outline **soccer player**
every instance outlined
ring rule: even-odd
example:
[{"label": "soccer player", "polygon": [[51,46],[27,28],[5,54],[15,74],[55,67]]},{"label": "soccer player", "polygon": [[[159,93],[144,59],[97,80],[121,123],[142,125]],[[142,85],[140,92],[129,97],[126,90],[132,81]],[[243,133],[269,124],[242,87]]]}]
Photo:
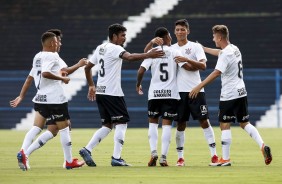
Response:
[{"label": "soccer player", "polygon": [[[108,27],[109,42],[99,45],[96,49],[88,64],[85,66],[85,73],[89,87],[88,95],[88,99],[92,101],[96,100],[101,118],[102,123],[102,127],[96,131],[87,145],[78,152],[80,154],[88,166],[96,166],[96,164],[93,160],[91,154],[92,150],[109,134],[115,124],[114,147],[111,163],[112,166],[130,166],[121,157],[122,145],[123,147],[127,127],[127,123],[130,119],[128,114],[126,105],[123,97],[124,95],[121,86],[121,68],[123,60],[134,61],[142,60],[148,58],[162,57],[163,53],[162,51],[152,50],[150,53],[132,54],[126,51],[123,47],[123,45],[126,39],[126,33],[127,29],[123,26],[119,24],[113,24]],[[97,64],[99,67],[98,78],[96,88],[93,81],[91,68]]]},{"label": "soccer player", "polygon": [[33,100],[36,113],[35,122],[39,122],[44,125],[45,121],[48,126],[47,131],[42,134],[28,147],[26,151],[22,150],[17,155],[19,167],[23,170],[27,170],[29,168],[28,157],[32,152],[45,144],[49,140],[54,137],[53,133],[49,130],[49,126],[59,130],[61,137],[61,142],[63,147],[67,170],[77,167],[81,167],[84,163],[72,158],[71,147],[71,143],[69,131],[69,117],[67,100],[62,86],[62,82],[66,84],[68,83],[70,79],[67,75],[67,70],[71,73],[80,67],[85,65],[88,61],[86,59],[82,59],[75,65],[68,68],[64,61],[59,56],[56,52],[60,44],[57,39],[57,35],[51,32],[47,32],[43,34],[41,39],[43,48],[34,58],[32,71],[30,73],[34,78],[37,89],[37,93]]},{"label": "soccer player", "polygon": [[222,85],[219,106],[219,117],[220,127],[222,132],[221,136],[222,148],[222,158],[216,163],[211,163],[210,166],[231,166],[230,153],[230,148],[232,139],[230,127],[232,122],[234,122],[236,118],[239,123],[241,128],[245,130],[256,142],[263,153],[264,159],[266,165],[270,164],[272,160],[271,150],[269,146],[265,145],[258,131],[249,121],[247,93],[243,79],[243,71],[242,56],[238,47],[230,43],[229,38],[229,32],[227,26],[223,25],[216,25],[212,28],[213,34],[213,40],[219,49],[215,49],[204,47],[205,52],[219,57],[214,71],[204,80],[189,93],[190,98],[196,98],[201,89],[213,81],[219,76],[221,75],[221,81]]},{"label": "soccer player", "polygon": [[152,76],[148,93],[148,107],[149,127],[148,134],[151,153],[151,157],[149,163],[148,161],[148,166],[156,166],[156,162],[158,158],[157,148],[158,140],[158,126],[159,118],[162,117],[162,140],[161,157],[159,161],[161,166],[168,166],[167,160],[167,156],[170,143],[171,139],[171,127],[173,119],[177,116],[177,103],[180,98],[179,93],[177,89],[177,64],[174,60],[174,58],[181,55],[180,51],[175,50],[171,47],[171,37],[169,32],[165,27],[161,27],[155,30],[155,37],[163,38],[163,45],[156,48],[162,50],[166,53],[162,58],[152,59],[147,59],[143,61],[138,71],[137,78],[136,90],[140,95],[143,94],[141,84],[145,71],[151,69]]},{"label": "soccer player", "polygon": [[[198,120],[203,130],[205,138],[208,144],[210,152],[211,158],[211,163],[216,163],[218,159],[216,151],[216,146],[214,132],[212,126],[210,125],[208,113],[208,107],[206,101],[204,89],[202,89],[196,99],[189,98],[189,93],[192,89],[194,87],[200,83],[201,79],[199,70],[206,70],[206,63],[207,59],[203,49],[200,44],[188,40],[188,36],[190,32],[188,21],[185,19],[180,19],[175,22],[175,26],[174,33],[177,39],[177,43],[173,44],[172,47],[180,51],[183,56],[178,56],[176,59],[178,62],[177,84],[181,99],[178,106],[178,115],[175,120],[177,121],[176,140],[177,151],[178,155],[177,166],[185,166],[184,155],[185,131],[187,122],[188,122],[191,114],[194,120]],[[160,44],[161,40],[158,38],[153,38],[151,42],[146,45],[145,51],[152,48],[153,44]]]}]

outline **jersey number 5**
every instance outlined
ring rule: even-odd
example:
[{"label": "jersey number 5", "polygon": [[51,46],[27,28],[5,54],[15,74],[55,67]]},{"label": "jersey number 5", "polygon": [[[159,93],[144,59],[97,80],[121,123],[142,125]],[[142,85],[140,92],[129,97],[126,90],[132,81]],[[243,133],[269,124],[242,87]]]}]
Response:
[{"label": "jersey number 5", "polygon": [[164,82],[168,80],[168,71],[164,68],[168,66],[168,63],[161,63],[160,66],[160,73],[161,71],[162,75],[160,75],[160,79],[163,83]]}]

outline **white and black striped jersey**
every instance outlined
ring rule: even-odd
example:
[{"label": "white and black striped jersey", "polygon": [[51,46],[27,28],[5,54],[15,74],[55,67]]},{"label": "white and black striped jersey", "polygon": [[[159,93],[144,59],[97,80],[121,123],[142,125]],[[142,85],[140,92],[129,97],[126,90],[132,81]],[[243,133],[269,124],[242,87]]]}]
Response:
[{"label": "white and black striped jersey", "polygon": [[34,104],[35,103],[48,104],[60,104],[64,103],[68,101],[63,88],[63,82],[60,80],[54,80],[41,77],[41,73],[45,72],[49,72],[54,74],[56,75],[60,75],[60,70],[63,68],[67,67],[66,63],[59,57],[58,53],[48,52],[42,51],[37,54],[34,58],[33,63],[33,68],[30,73],[30,75],[34,77],[35,84],[37,88],[37,93],[33,99]]},{"label": "white and black striped jersey", "polygon": [[222,50],[221,51],[219,55],[217,63],[215,69],[221,71],[221,80],[222,84],[220,100],[225,101],[240,98],[248,95],[247,94],[247,93],[243,79],[243,73],[242,56],[240,51],[237,46],[233,45],[234,44],[230,44]]},{"label": "white and black striped jersey", "polygon": [[110,43],[103,43],[97,47],[93,55],[90,59],[90,62],[94,64],[95,65],[99,65],[98,78],[96,86],[96,94],[108,95],[115,96],[124,96],[124,94],[121,87],[121,74],[122,60],[121,56],[125,51],[125,49],[119,45],[117,45]]},{"label": "white and black striped jersey", "polygon": [[[173,48],[168,46],[163,46],[163,50],[166,54],[161,58],[157,58],[153,59],[153,58],[146,59],[142,62],[141,66],[145,68],[147,70],[151,69],[151,72],[152,76],[148,93],[148,98],[149,100],[154,99],[180,99],[179,93],[177,87],[177,64],[174,59],[174,57],[178,56],[182,56],[181,52],[180,52]],[[161,47],[159,46],[155,48],[161,49]]]},{"label": "white and black striped jersey", "polygon": [[[178,88],[179,92],[189,92],[195,87],[199,84],[201,83],[201,79],[200,75],[199,70],[195,71],[188,71],[181,67],[185,64],[184,62],[178,64],[179,68],[177,76],[177,80]],[[207,59],[203,49],[201,45],[197,43],[189,41],[188,42],[188,43],[182,46],[179,46],[178,43],[173,44],[172,47],[180,51],[181,51],[182,55],[187,58],[195,61],[199,61],[203,59],[207,61]],[[204,88],[202,88],[200,92],[204,92]]]}]

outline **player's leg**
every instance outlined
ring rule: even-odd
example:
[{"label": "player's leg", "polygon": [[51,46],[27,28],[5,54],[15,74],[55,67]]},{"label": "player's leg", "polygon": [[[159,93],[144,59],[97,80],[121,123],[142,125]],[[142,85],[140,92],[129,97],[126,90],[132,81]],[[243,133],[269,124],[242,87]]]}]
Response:
[{"label": "player's leg", "polygon": [[208,144],[209,150],[210,150],[211,160],[212,163],[216,163],[218,160],[217,152],[216,151],[216,147],[214,131],[211,125],[210,124],[208,119],[202,119],[204,120],[199,120],[200,124],[201,128],[202,127],[204,134],[204,136]]},{"label": "player's leg", "polygon": [[181,98],[178,102],[177,105],[177,117],[175,118],[176,124],[176,132],[175,136],[176,144],[176,148],[178,156],[177,164],[175,165],[180,166],[184,166],[185,164],[184,157],[184,153],[185,135],[185,131],[187,123],[188,119],[189,121],[190,111],[188,103],[189,105],[189,100],[188,93],[184,92],[181,92],[179,93]]},{"label": "player's leg", "polygon": [[240,121],[240,127],[246,131],[259,146],[259,147],[263,154],[264,158],[265,164],[268,165],[270,164],[272,160],[272,156],[270,147],[264,144],[264,142],[260,134],[256,128],[251,124],[249,122],[248,106],[247,97],[243,97],[243,98],[238,99],[237,105],[235,109],[235,113],[238,120],[239,123]]}]

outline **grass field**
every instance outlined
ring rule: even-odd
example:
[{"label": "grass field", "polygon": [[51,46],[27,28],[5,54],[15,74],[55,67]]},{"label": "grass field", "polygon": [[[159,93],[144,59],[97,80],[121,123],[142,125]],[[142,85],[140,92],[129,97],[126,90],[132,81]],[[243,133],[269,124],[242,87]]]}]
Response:
[{"label": "grass field", "polygon": [[[133,165],[132,167],[111,167],[110,163],[113,147],[113,132],[92,152],[93,158],[98,166],[94,168],[85,166],[79,169],[67,170],[62,168],[63,160],[63,154],[60,142],[59,136],[50,141],[43,147],[33,153],[30,157],[31,170],[24,172],[18,168],[16,156],[26,132],[22,131],[0,130],[0,148],[1,152],[0,163],[0,184],[25,183],[40,183],[44,184],[63,183],[80,183],[84,184],[88,183],[103,184],[132,184],[159,183],[163,184],[180,183],[206,183],[210,184],[227,183],[237,183],[241,184],[254,183],[258,184],[261,183],[282,183],[282,129],[259,129],[264,140],[272,149],[273,160],[270,166],[264,164],[263,157],[256,143],[243,131],[235,126],[232,130],[233,141],[232,139],[231,153],[232,167],[209,167],[210,156],[207,145],[204,139],[202,130],[198,128],[193,128],[186,130],[185,158],[186,163],[186,167],[176,167],[177,154],[175,148],[174,128],[168,159],[169,167],[148,167],[146,166],[150,156],[149,145],[147,137],[147,129],[127,129],[125,144],[123,148],[122,157],[129,163]],[[72,132],[73,152],[73,156],[80,158],[78,152],[80,148],[86,145],[92,136],[95,129],[74,129]],[[219,128],[215,127],[218,155],[221,155],[220,134]],[[160,153],[160,143],[158,149]],[[161,135],[161,128],[160,130],[159,135]]]}]

